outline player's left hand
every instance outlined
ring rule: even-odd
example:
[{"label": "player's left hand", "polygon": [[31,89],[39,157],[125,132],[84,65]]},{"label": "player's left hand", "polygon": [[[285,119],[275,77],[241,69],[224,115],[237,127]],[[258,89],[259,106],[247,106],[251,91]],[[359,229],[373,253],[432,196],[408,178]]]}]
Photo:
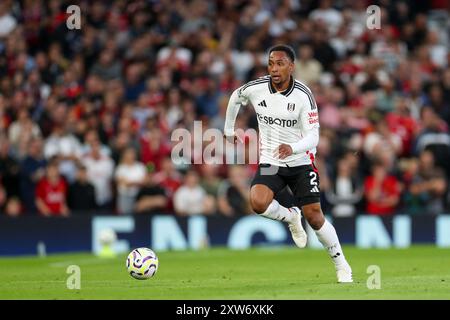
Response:
[{"label": "player's left hand", "polygon": [[284,159],[289,156],[293,154],[293,151],[290,145],[286,144],[281,144],[275,151],[275,156],[278,156],[279,159]]}]

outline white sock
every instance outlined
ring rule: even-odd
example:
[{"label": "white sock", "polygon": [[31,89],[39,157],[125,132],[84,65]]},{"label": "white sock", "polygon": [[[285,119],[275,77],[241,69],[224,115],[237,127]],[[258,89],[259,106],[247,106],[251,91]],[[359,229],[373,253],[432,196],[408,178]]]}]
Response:
[{"label": "white sock", "polygon": [[260,215],[273,220],[277,220],[287,222],[292,222],[294,217],[296,213],[285,207],[279,204],[277,200],[273,200],[266,210],[266,211],[260,214]]},{"label": "white sock", "polygon": [[332,224],[325,219],[325,223],[323,225],[319,230],[314,230],[319,240],[322,244],[327,250],[335,265],[340,265],[346,263],[346,261],[337,235],[335,229]]}]

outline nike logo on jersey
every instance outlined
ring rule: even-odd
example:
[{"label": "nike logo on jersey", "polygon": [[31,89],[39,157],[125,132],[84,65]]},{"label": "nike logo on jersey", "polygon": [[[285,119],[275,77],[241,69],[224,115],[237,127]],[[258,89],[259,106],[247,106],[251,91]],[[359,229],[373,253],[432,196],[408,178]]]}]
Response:
[{"label": "nike logo on jersey", "polygon": [[258,102],[258,106],[265,107],[267,107],[267,105],[264,99],[263,102],[262,100],[259,104]]}]

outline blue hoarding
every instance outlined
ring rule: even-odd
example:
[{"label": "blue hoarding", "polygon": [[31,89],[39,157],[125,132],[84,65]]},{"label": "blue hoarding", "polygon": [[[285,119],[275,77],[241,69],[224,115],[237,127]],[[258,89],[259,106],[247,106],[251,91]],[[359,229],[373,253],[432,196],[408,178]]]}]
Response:
[{"label": "blue hoarding", "polygon": [[[280,222],[266,219],[253,215],[237,218],[229,218],[218,216],[207,217],[203,216],[177,217],[170,215],[156,215],[152,216],[76,216],[65,218],[22,217],[17,219],[4,217],[0,218],[0,255],[13,255],[36,254],[39,246],[45,246],[46,253],[55,253],[89,251],[96,252],[100,249],[99,234],[103,229],[112,229],[116,231],[118,239],[115,245],[118,251],[125,252],[134,247],[147,246],[159,251],[172,250],[199,249],[210,246],[226,246],[232,249],[243,249],[257,245],[291,245],[292,241],[286,225]],[[404,248],[414,244],[434,244],[440,247],[450,247],[450,215],[424,216],[397,215],[392,217],[360,216],[353,218],[328,218],[334,225],[343,244],[353,244],[362,248],[387,248],[391,247]],[[322,248],[311,228],[307,226],[309,236],[308,247],[313,248]]]}]

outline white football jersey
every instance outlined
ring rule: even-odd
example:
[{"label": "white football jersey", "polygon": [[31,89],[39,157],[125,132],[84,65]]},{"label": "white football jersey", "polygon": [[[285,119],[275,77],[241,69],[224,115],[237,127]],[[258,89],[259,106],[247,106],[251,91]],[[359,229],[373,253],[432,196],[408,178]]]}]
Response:
[{"label": "white football jersey", "polygon": [[[292,78],[288,89],[282,92],[278,92],[271,83],[269,75],[247,83],[234,91],[229,100],[224,131],[225,135],[230,136],[235,135],[234,126],[237,114],[241,105],[247,105],[249,101],[254,107],[257,117],[260,135],[260,154],[259,163],[266,163],[278,166],[289,167],[304,165],[310,165],[314,160],[319,134],[319,126],[318,109],[311,90],[303,83]],[[290,144],[294,151],[292,155],[282,160],[275,155],[275,151],[282,144]]]}]

